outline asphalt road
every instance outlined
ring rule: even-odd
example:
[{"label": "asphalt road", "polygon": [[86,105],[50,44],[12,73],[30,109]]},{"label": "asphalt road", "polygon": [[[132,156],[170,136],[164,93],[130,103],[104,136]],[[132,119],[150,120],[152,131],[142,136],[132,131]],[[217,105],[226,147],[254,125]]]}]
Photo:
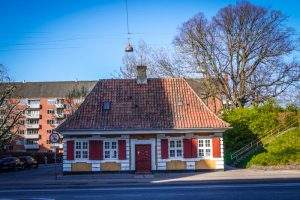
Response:
[{"label": "asphalt road", "polygon": [[70,188],[58,189],[31,189],[25,190],[21,189],[3,190],[0,189],[0,200],[9,199],[38,199],[42,200],[59,199],[90,199],[113,200],[118,199],[125,200],[151,200],[170,199],[174,200],[203,199],[231,199],[262,199],[267,200],[286,199],[291,200],[296,199],[300,199],[300,182],[292,182],[278,183],[267,183],[257,184],[253,183],[235,184],[207,185],[195,185],[173,186],[157,186],[121,187],[101,188],[79,189],[81,188],[74,189]]}]

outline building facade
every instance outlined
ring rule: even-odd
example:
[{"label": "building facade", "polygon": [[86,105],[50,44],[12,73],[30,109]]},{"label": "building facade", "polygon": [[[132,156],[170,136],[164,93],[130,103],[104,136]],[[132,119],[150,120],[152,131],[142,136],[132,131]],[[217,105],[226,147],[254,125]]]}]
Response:
[{"label": "building facade", "polygon": [[158,79],[147,79],[145,72],[146,68],[142,66],[138,73],[137,79],[105,80],[100,80],[86,98],[77,111],[56,129],[64,136],[64,154],[63,169],[64,173],[99,172],[111,171],[142,172],[178,170],[224,170],[223,141],[223,133],[230,126],[210,110],[192,88],[185,79],[180,78]]},{"label": "building facade", "polygon": [[72,90],[77,89],[86,88],[88,93],[97,81],[64,81],[62,82],[20,82],[13,83],[17,89],[14,98],[19,100],[19,106],[26,109],[20,122],[21,124],[18,129],[15,140],[10,144],[6,146],[6,151],[21,152],[28,152],[32,151],[47,152],[53,152],[52,146],[58,146],[61,152],[63,148],[62,137],[60,142],[54,144],[49,141],[49,137],[53,130],[67,118],[72,113],[70,102],[66,101],[66,97]]}]

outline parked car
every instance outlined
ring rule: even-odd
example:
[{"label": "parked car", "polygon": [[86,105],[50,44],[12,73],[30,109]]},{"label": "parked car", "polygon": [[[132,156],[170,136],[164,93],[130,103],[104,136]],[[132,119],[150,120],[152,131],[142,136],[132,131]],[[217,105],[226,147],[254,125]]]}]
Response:
[{"label": "parked car", "polygon": [[18,158],[20,158],[20,159],[24,164],[25,168],[31,168],[35,167],[33,168],[38,168],[38,163],[36,159],[31,156],[23,156]]},{"label": "parked car", "polygon": [[20,169],[24,169],[24,164],[19,158],[15,157],[5,157],[0,160],[0,170],[5,170],[5,169],[9,170],[18,171]]}]

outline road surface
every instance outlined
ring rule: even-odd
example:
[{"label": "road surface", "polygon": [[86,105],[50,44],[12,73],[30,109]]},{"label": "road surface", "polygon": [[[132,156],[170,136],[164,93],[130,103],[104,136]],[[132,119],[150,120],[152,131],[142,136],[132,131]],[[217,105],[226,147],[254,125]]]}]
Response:
[{"label": "road surface", "polygon": [[249,199],[254,200],[262,199],[267,200],[286,199],[291,200],[295,199],[300,200],[300,182],[294,182],[293,180],[279,183],[261,183],[257,184],[252,182],[240,184],[235,183],[231,184],[203,185],[185,185],[163,186],[150,186],[128,187],[91,188],[71,188],[49,189],[22,189],[0,190],[0,200],[9,199],[38,199],[42,200],[59,199],[84,199],[119,200],[152,200],[169,199],[173,200],[215,199],[229,200],[234,199]]}]

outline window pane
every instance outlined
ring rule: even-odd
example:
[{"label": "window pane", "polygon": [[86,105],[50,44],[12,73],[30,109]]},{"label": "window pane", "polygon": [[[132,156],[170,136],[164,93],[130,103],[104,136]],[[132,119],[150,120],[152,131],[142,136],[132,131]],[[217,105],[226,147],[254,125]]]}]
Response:
[{"label": "window pane", "polygon": [[177,157],[181,157],[182,155],[182,150],[177,150]]},{"label": "window pane", "polygon": [[170,150],[170,157],[175,157],[175,150]]},{"label": "window pane", "polygon": [[205,140],[205,145],[206,147],[210,147],[210,140]]},{"label": "window pane", "polygon": [[181,147],[182,145],[181,144],[181,140],[178,140],[177,143],[177,147]]},{"label": "window pane", "polygon": [[76,149],[81,149],[81,142],[76,142]]},{"label": "window pane", "polygon": [[211,154],[211,153],[210,149],[206,149],[206,156],[210,156]]},{"label": "window pane", "polygon": [[105,149],[109,149],[110,143],[109,142],[105,142]]},{"label": "window pane", "polygon": [[105,151],[105,158],[110,158],[110,151]]},{"label": "window pane", "polygon": [[76,151],[76,158],[81,158],[81,151]]},{"label": "window pane", "polygon": [[112,158],[117,158],[117,151],[113,151],[113,155]]},{"label": "window pane", "polygon": [[106,101],[104,101],[103,104],[103,109],[105,110],[109,110],[110,108],[110,102]]},{"label": "window pane", "polygon": [[199,140],[199,147],[203,147],[203,140]]},{"label": "window pane", "polygon": [[170,147],[174,148],[175,146],[175,141],[170,141]]},{"label": "window pane", "polygon": [[112,142],[112,149],[116,149],[117,147],[117,146],[116,142]]},{"label": "window pane", "polygon": [[84,151],[82,152],[83,154],[83,158],[88,158],[88,151]]},{"label": "window pane", "polygon": [[88,143],[87,142],[83,142],[83,149],[88,149]]},{"label": "window pane", "polygon": [[204,150],[203,149],[199,149],[199,156],[202,157],[204,156]]}]

